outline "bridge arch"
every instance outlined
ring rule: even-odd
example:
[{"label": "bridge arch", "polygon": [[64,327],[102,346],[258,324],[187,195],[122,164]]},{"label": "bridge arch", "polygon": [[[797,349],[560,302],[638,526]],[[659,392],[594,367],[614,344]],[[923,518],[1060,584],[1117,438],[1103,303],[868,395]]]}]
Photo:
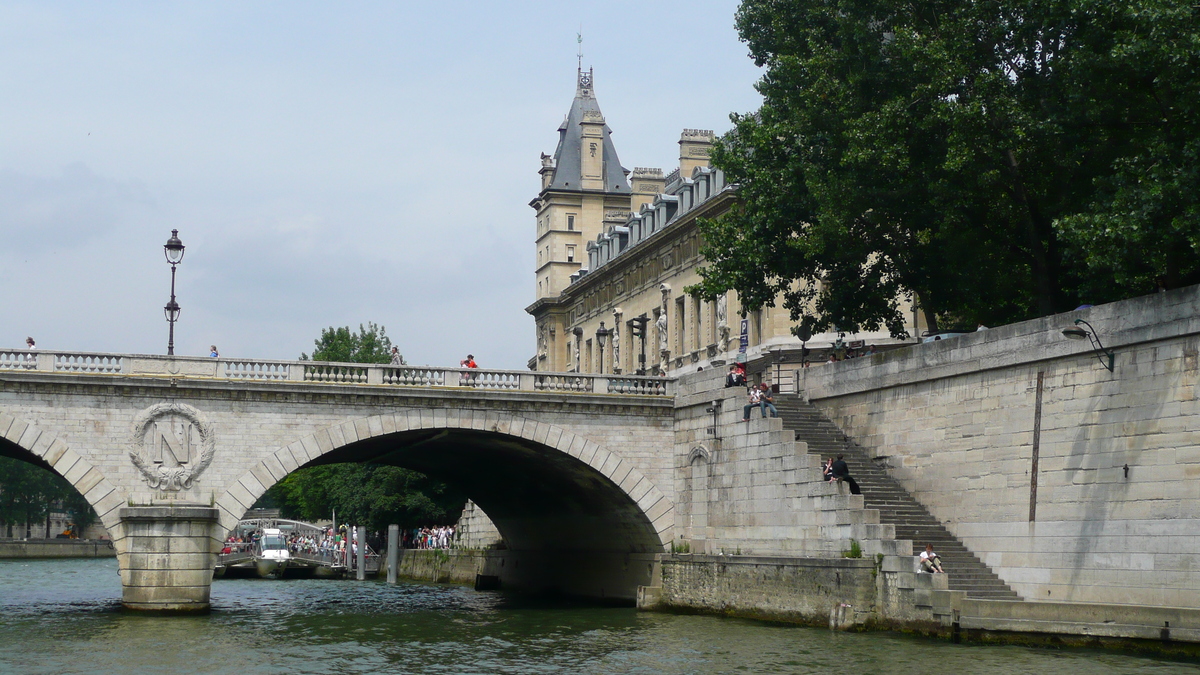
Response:
[{"label": "bridge arch", "polygon": [[543,554],[549,551],[583,553],[592,556],[625,556],[619,564],[627,566],[630,553],[648,558],[666,549],[673,536],[673,503],[633,462],[600,444],[563,427],[512,414],[489,411],[435,408],[364,417],[327,427],[276,450],[241,476],[217,501],[222,528],[230,530],[257,499],[281,479],[301,466],[348,461],[371,461],[410,468],[459,487],[492,519],[511,550]]},{"label": "bridge arch", "polygon": [[118,508],[122,502],[121,496],[100,470],[77,453],[58,435],[17,416],[0,413],[0,455],[28,462],[61,476],[75,488],[95,510],[101,522],[111,533],[118,523]]}]

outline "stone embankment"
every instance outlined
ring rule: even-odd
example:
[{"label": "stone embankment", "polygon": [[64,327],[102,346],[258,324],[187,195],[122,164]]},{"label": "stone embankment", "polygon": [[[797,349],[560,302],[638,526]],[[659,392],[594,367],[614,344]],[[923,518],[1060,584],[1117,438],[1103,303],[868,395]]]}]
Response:
[{"label": "stone embankment", "polygon": [[33,539],[27,540],[0,540],[0,559],[69,558],[90,558],[115,557],[116,553],[110,540]]}]

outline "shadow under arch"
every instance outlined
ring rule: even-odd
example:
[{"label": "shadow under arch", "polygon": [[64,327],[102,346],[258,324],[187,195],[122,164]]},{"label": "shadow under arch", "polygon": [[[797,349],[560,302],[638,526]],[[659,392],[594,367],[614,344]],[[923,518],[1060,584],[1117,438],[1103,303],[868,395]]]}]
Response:
[{"label": "shadow under arch", "polygon": [[97,468],[78,454],[55,433],[45,430],[16,416],[0,413],[0,455],[29,463],[61,476],[79,492],[95,511],[101,524],[112,533],[118,522],[118,507],[121,503],[121,498],[114,487]]},{"label": "shadow under arch", "polygon": [[649,584],[654,554],[662,552],[673,537],[673,503],[630,461],[564,428],[513,415],[465,414],[460,410],[434,409],[355,419],[330,427],[281,448],[247,472],[217,503],[221,510],[221,525],[227,532],[264,492],[296,468],[336,462],[376,462],[416,470],[461,489],[495,524],[509,548],[488,557],[492,570],[478,570],[501,577],[506,585],[533,590],[558,590],[568,594],[633,600],[637,586]]}]

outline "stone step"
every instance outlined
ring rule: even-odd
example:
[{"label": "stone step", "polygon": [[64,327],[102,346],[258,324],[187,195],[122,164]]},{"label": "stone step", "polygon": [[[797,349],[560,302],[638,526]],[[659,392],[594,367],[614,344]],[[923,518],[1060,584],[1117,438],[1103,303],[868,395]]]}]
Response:
[{"label": "stone step", "polygon": [[948,585],[951,590],[965,591],[970,598],[1019,600],[1019,596],[955,537],[879,465],[874,462],[867,451],[851,442],[844,433],[813,406],[794,396],[778,396],[776,403],[785,430],[793,431],[795,439],[806,443],[809,456],[820,458],[814,463],[816,472],[824,458],[841,454],[849,465],[851,475],[862,489],[865,508],[879,511],[879,523],[895,525],[896,539],[912,540],[914,551],[922,550],[926,543],[932,544],[940,556],[949,576]]}]

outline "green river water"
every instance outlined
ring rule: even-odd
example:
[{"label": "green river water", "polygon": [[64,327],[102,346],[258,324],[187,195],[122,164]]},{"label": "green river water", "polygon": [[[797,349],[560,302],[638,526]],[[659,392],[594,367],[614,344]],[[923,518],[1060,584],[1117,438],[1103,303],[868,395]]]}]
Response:
[{"label": "green river water", "polygon": [[1017,674],[1197,673],[1196,665],[1103,651],[1033,649],[1024,647],[963,645],[883,633],[849,633],[704,616],[639,613],[632,609],[544,603],[456,586],[325,580],[214,580],[210,615],[154,618],[120,610],[120,586],[115,560],[0,560],[0,673],[271,673],[904,673],[912,675]]}]

